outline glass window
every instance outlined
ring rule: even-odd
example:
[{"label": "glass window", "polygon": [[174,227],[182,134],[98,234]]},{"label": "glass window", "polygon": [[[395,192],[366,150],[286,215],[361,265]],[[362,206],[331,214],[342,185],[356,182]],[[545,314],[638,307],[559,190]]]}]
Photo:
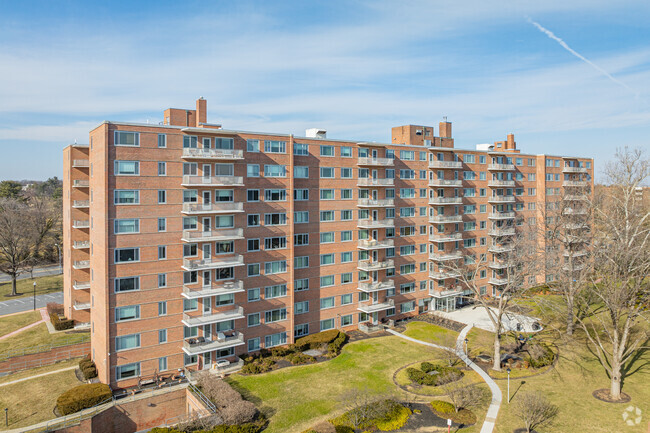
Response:
[{"label": "glass window", "polygon": [[114,222],[114,234],[135,233],[139,233],[139,219],[115,219]]},{"label": "glass window", "polygon": [[294,166],[294,177],[297,178],[302,178],[306,179],[309,178],[309,167],[305,166]]},{"label": "glass window", "polygon": [[264,151],[267,153],[286,153],[286,142],[284,141],[269,140],[265,140],[264,145]]},{"label": "glass window", "polygon": [[121,380],[140,376],[140,362],[135,362],[137,363],[132,363],[116,367],[116,380]]},{"label": "glass window", "polygon": [[280,332],[282,333],[278,333],[270,335],[265,336],[265,347],[268,348],[280,345],[286,344],[287,342],[287,337],[286,332]]},{"label": "glass window", "polygon": [[114,250],[114,259],[115,263],[132,262],[139,261],[140,257],[139,256],[139,248],[122,248]]},{"label": "glass window", "polygon": [[259,152],[259,140],[253,139],[247,139],[247,152]]},{"label": "glass window", "polygon": [[321,298],[320,301],[320,310],[324,309],[333,308],[335,305],[335,297],[331,296],[333,297]]},{"label": "glass window", "polygon": [[332,318],[331,319],[327,319],[323,320],[320,321],[320,330],[323,331],[327,330],[334,329],[335,325],[335,320],[336,319]]},{"label": "glass window", "polygon": [[259,177],[260,175],[260,171],[259,164],[247,164],[247,177]]},{"label": "glass window", "polygon": [[158,331],[158,337],[159,343],[166,343],[167,341],[167,329],[161,329],[159,330]]},{"label": "glass window", "polygon": [[286,167],[283,165],[264,165],[264,173],[265,177],[286,177]]},{"label": "glass window", "polygon": [[115,131],[114,138],[114,144],[117,146],[139,146],[139,133],[135,132],[119,131]]},{"label": "glass window", "polygon": [[128,335],[122,336],[115,338],[115,345],[116,351],[126,350],[140,347],[140,334],[132,334]]},{"label": "glass window", "polygon": [[116,160],[114,163],[114,175],[131,175],[135,176],[139,175],[139,161],[120,161]]},{"label": "glass window", "polygon": [[115,307],[115,320],[116,322],[129,320],[140,319],[140,305],[135,305],[131,306]]},{"label": "glass window", "polygon": [[167,145],[166,134],[158,134],[158,146],[159,148],[163,148],[167,147]]},{"label": "glass window", "polygon": [[352,147],[346,146],[341,146],[340,149],[341,157],[352,157]]},{"label": "glass window", "polygon": [[248,351],[251,352],[256,351],[260,349],[260,338],[258,337],[250,339],[249,339],[247,343],[248,347]]},{"label": "glass window", "polygon": [[294,155],[301,156],[308,156],[309,154],[308,148],[308,144],[300,143],[294,143]]},{"label": "glass window", "polygon": [[335,156],[334,146],[328,145],[321,145],[320,148],[320,156],[332,157]]},{"label": "glass window", "polygon": [[256,326],[260,325],[261,321],[261,315],[259,312],[257,313],[248,314],[247,319],[247,326],[250,327]]},{"label": "glass window", "polygon": [[119,204],[139,204],[139,190],[114,190],[114,204],[118,205]]}]

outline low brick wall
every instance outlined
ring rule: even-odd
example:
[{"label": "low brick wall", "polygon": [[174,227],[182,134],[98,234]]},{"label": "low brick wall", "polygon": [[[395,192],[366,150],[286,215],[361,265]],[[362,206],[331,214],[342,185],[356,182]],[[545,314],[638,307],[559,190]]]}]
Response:
[{"label": "low brick wall", "polygon": [[85,342],[77,344],[52,348],[48,351],[41,352],[20,356],[10,358],[0,363],[0,374],[12,373],[18,371],[53,364],[57,362],[87,355],[90,351],[90,342]]}]

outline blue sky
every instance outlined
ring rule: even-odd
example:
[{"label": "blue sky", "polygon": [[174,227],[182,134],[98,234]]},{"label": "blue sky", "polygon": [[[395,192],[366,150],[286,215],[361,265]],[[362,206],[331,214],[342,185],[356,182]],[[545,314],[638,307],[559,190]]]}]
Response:
[{"label": "blue sky", "polygon": [[390,127],[410,123],[436,126],[444,115],[452,122],[457,147],[470,148],[476,144],[502,140],[512,132],[522,152],[595,156],[597,169],[611,158],[617,146],[650,147],[650,1],[553,0],[485,1],[227,1],[122,1],[42,1],[0,2],[0,145],[4,156],[0,162],[0,179],[41,179],[62,174],[61,149],[71,142],[87,143],[88,131],[104,120],[159,122],[166,107],[192,108],[198,96],[208,99],[208,120],[228,128],[302,134],[307,127],[324,127],[332,138],[390,141]]}]

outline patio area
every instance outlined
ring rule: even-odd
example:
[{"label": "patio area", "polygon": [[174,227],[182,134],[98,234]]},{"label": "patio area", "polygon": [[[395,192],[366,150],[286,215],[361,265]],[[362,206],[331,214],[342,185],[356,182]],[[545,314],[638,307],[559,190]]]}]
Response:
[{"label": "patio area", "polygon": [[[450,312],[437,311],[436,314],[460,323],[469,324],[481,329],[491,332],[495,331],[493,324],[484,308],[480,306],[469,306]],[[536,333],[543,329],[540,323],[540,319],[535,317],[527,316],[510,312],[505,312],[503,319],[504,332],[510,331],[530,333]]]}]

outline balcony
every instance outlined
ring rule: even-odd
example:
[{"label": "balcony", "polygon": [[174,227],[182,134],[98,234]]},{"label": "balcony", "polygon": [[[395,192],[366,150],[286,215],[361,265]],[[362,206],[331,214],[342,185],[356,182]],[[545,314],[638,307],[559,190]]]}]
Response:
[{"label": "balcony", "polygon": [[362,166],[394,166],[394,159],[388,158],[383,158],[363,157],[359,157],[357,165]]},{"label": "balcony", "polygon": [[390,259],[382,261],[358,261],[358,269],[361,270],[370,272],[371,271],[375,271],[387,269],[394,267],[394,260]]},{"label": "balcony", "polygon": [[458,241],[462,240],[462,233],[438,233],[436,234],[430,234],[429,237],[429,241],[432,242],[443,242]]},{"label": "balcony", "polygon": [[72,167],[79,168],[85,168],[89,167],[89,160],[87,159],[75,159],[74,161],[73,159]]},{"label": "balcony", "polygon": [[381,179],[365,178],[361,178],[357,180],[357,185],[363,187],[387,187],[394,186],[394,179]]},{"label": "balcony", "polygon": [[72,185],[73,187],[82,188],[88,188],[89,186],[89,180],[73,180],[73,184]]},{"label": "balcony", "polygon": [[357,205],[359,207],[394,207],[394,199],[369,199],[359,199]]},{"label": "balcony", "polygon": [[82,229],[89,228],[90,226],[90,221],[88,220],[74,220],[72,226],[73,228]]},{"label": "balcony", "polygon": [[493,163],[488,165],[488,170],[493,171],[511,171],[515,170],[515,168],[514,164],[505,164]]},{"label": "balcony", "polygon": [[184,259],[182,268],[188,271],[201,270],[225,268],[244,265],[243,255],[236,254],[226,257],[214,256],[209,258],[197,259]]},{"label": "balcony", "polygon": [[197,214],[208,214],[229,213],[244,212],[243,203],[239,202],[217,202],[215,203],[209,203],[205,204],[199,203],[184,203],[181,212],[188,215]]},{"label": "balcony", "polygon": [[244,186],[243,177],[239,176],[196,176],[184,175],[182,181],[181,186],[196,187],[206,186],[210,187],[227,186]]},{"label": "balcony", "polygon": [[385,228],[389,228],[394,227],[394,219],[373,220],[371,219],[359,219],[357,226],[362,229]]},{"label": "balcony", "polygon": [[489,261],[488,267],[491,269],[504,269],[514,266],[511,264],[509,264],[505,262],[497,261],[491,261],[490,263]]},{"label": "balcony", "polygon": [[182,159],[206,159],[229,160],[236,160],[243,159],[243,150],[225,149],[215,149],[193,148],[183,148]]},{"label": "balcony", "polygon": [[570,256],[574,258],[583,257],[587,255],[587,251],[583,250],[579,250],[577,251],[564,251],[563,254],[564,257],[570,257]]},{"label": "balcony", "polygon": [[429,186],[438,187],[442,187],[446,186],[451,187],[461,187],[462,185],[462,180],[456,180],[434,179],[430,179],[428,184]]},{"label": "balcony", "polygon": [[462,197],[430,197],[429,200],[429,204],[432,205],[439,205],[458,204],[462,204]]},{"label": "balcony", "polygon": [[508,278],[492,277],[489,279],[489,283],[493,285],[507,285],[508,283]]},{"label": "balcony", "polygon": [[488,248],[489,253],[490,252],[495,253],[503,253],[513,251],[514,247],[513,246],[505,245],[493,245]]},{"label": "balcony", "polygon": [[515,197],[513,196],[491,196],[487,199],[489,203],[514,203],[515,201]]},{"label": "balcony", "polygon": [[90,310],[91,306],[90,302],[83,303],[76,301],[75,300],[73,307],[74,309],[78,311],[81,310]]},{"label": "balcony", "polygon": [[74,261],[73,264],[73,268],[78,270],[85,269],[89,269],[90,267],[90,261],[88,260],[84,260],[80,261]]},{"label": "balcony", "polygon": [[563,227],[569,230],[578,230],[590,228],[588,224],[583,222],[579,222],[577,223],[565,223],[564,222]]},{"label": "balcony", "polygon": [[381,249],[390,248],[394,247],[394,239],[387,239],[382,241],[374,240],[359,240],[358,244],[358,248],[364,250],[374,250]]},{"label": "balcony", "polygon": [[456,278],[460,276],[460,274],[456,272],[443,272],[429,271],[429,277],[436,280],[444,280],[450,278]]},{"label": "balcony", "polygon": [[91,327],[91,322],[78,322],[80,323],[75,323],[74,328],[74,330],[83,330],[90,329]]},{"label": "balcony", "polygon": [[582,194],[578,195],[572,194],[574,195],[565,195],[563,198],[563,200],[568,201],[587,201],[590,199],[589,198],[586,194]]},{"label": "balcony", "polygon": [[433,290],[429,289],[429,295],[436,298],[447,298],[462,295],[463,291],[461,290],[445,290],[441,291]]},{"label": "balcony", "polygon": [[515,218],[515,212],[493,212],[488,215],[488,218],[497,220],[504,219],[511,219]]},{"label": "balcony", "polygon": [[514,187],[515,185],[515,181],[513,180],[494,180],[494,179],[488,181],[488,186],[491,187]]},{"label": "balcony", "polygon": [[515,235],[515,229],[514,227],[512,228],[495,228],[489,229],[488,234],[491,236],[510,236]]},{"label": "balcony", "polygon": [[573,180],[564,180],[562,184],[563,187],[586,187],[590,185],[590,183],[591,182],[578,180],[579,181]]},{"label": "balcony", "polygon": [[386,280],[379,282],[380,281],[374,282],[358,282],[358,290],[365,292],[375,292],[377,291],[391,289],[395,287],[394,280]]},{"label": "balcony", "polygon": [[449,216],[441,215],[434,215],[429,217],[429,222],[432,223],[458,223],[462,222],[462,215],[453,215]]},{"label": "balcony", "polygon": [[394,308],[394,299],[388,299],[383,302],[377,302],[373,303],[372,301],[359,302],[358,306],[358,310],[363,312],[369,314]]},{"label": "balcony", "polygon": [[76,249],[86,249],[90,247],[90,241],[74,241],[73,244],[73,248]]},{"label": "balcony", "polygon": [[574,167],[566,166],[564,167],[563,168],[563,173],[587,173],[587,171],[586,167]]},{"label": "balcony", "polygon": [[84,282],[74,281],[73,285],[73,289],[76,290],[83,290],[90,289],[90,282],[88,281]]},{"label": "balcony", "polygon": [[580,209],[566,208],[562,210],[562,214],[565,215],[587,215],[588,213],[589,212],[585,209]]},{"label": "balcony", "polygon": [[72,208],[89,208],[89,200],[75,200],[74,199]]},{"label": "balcony", "polygon": [[565,265],[561,268],[565,271],[568,272],[578,272],[583,270],[586,268],[586,264],[582,263],[580,264],[574,264],[573,266]]},{"label": "balcony", "polygon": [[214,296],[231,294],[243,292],[244,290],[242,281],[230,281],[220,284],[214,283],[212,286],[205,286],[194,289],[187,286],[183,286],[182,296],[187,299],[196,299]]},{"label": "balcony", "polygon": [[234,320],[244,318],[244,309],[240,306],[236,306],[234,309],[200,316],[191,316],[186,313],[183,314],[182,324],[189,327],[206,325],[230,320]]},{"label": "balcony", "polygon": [[443,161],[433,160],[428,162],[428,167],[432,169],[447,169],[445,168],[454,169],[461,169],[463,164],[461,161]]},{"label": "balcony", "polygon": [[199,242],[220,241],[237,240],[244,239],[243,234],[243,229],[239,228],[232,229],[227,229],[207,231],[183,231],[183,235],[181,239],[184,242]]},{"label": "balcony", "polygon": [[445,252],[433,253],[429,253],[429,259],[435,261],[448,261],[461,259],[463,257],[461,252],[460,251],[456,251],[456,252],[449,253]]},{"label": "balcony", "polygon": [[195,355],[233,347],[240,346],[245,344],[244,337],[241,332],[237,332],[230,336],[226,336],[225,333],[218,333],[216,339],[209,341],[204,340],[203,337],[184,340],[183,345],[183,351],[188,355]]}]

